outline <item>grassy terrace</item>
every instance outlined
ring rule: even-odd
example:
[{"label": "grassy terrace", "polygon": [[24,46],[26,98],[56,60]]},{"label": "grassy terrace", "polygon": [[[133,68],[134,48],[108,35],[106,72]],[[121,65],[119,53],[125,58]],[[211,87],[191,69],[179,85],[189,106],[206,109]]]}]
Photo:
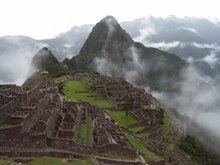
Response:
[{"label": "grassy terrace", "polygon": [[151,134],[148,132],[143,132],[145,133],[140,133],[134,135],[139,138],[147,137]]},{"label": "grassy terrace", "polygon": [[114,111],[106,110],[106,111],[109,115],[114,120],[118,123],[120,127],[123,127],[129,130],[129,131],[136,132],[140,130],[144,129],[144,126],[135,127],[133,128],[129,127],[129,125],[137,123],[138,121],[130,114],[128,112],[127,116],[125,111]]},{"label": "grassy terrace", "polygon": [[15,125],[3,123],[3,124],[0,125],[0,129],[8,128],[12,128],[18,125]]},{"label": "grassy terrace", "polygon": [[88,115],[87,113],[87,120],[86,118],[87,127],[87,131],[86,144],[91,145],[94,143],[93,138],[93,132],[92,125],[93,123],[92,118],[89,113]]},{"label": "grassy terrace", "polygon": [[[56,79],[56,82],[62,82],[63,84],[63,88],[64,96],[68,99],[75,102],[82,101],[92,104],[104,109],[109,116],[118,123],[119,126],[124,128],[134,133],[134,135],[127,135],[128,141],[126,142],[128,146],[129,147],[134,149],[138,151],[143,155],[146,160],[157,162],[158,161],[163,160],[163,157],[155,153],[150,151],[146,148],[145,149],[144,141],[139,140],[135,137],[143,138],[141,137],[147,137],[149,134],[149,132],[146,132],[138,134],[136,132],[145,129],[144,125],[142,125],[135,127],[130,127],[130,125],[138,123],[138,120],[132,116],[129,112],[127,115],[125,111],[113,111],[113,103],[109,100],[105,98],[100,95],[103,91],[99,91],[99,93],[88,91],[88,87],[89,83],[91,83],[89,79],[88,78],[81,81],[70,80],[66,81],[66,78],[59,78],[61,79]],[[91,118],[87,117],[87,120],[81,123],[78,134],[78,143],[85,144],[93,144],[92,132],[90,128],[91,128],[92,123]],[[122,156],[113,154],[115,153],[102,153],[102,156],[104,156],[117,159],[129,159]],[[164,130],[168,131],[170,126],[170,119],[168,116],[164,119],[165,127],[164,125]],[[101,156],[99,152],[98,154]]]},{"label": "grassy terrace", "polygon": [[126,156],[119,154],[121,153],[109,152],[102,152],[98,153],[99,152],[95,153],[97,155],[102,157],[106,157],[114,159],[125,160],[135,160],[135,158],[133,158]]},{"label": "grassy terrace", "polygon": [[131,146],[136,149],[139,153],[141,153],[144,157],[145,158],[150,161],[159,162],[157,161],[163,160],[163,157],[159,155],[154,153],[155,152],[152,152],[147,149],[146,148],[143,142],[138,140],[134,137],[131,135],[127,135],[128,140]]},{"label": "grassy terrace", "polygon": [[140,130],[144,129],[144,126],[141,126],[133,128],[129,127],[129,125],[134,124],[138,122],[131,114],[126,115],[126,112],[124,111],[116,111],[106,110],[113,107],[112,103],[108,100],[109,99],[97,97],[97,94],[95,93],[91,93],[86,89],[86,85],[79,81],[67,81],[64,85],[64,94],[66,98],[76,102],[81,100],[82,101],[88,102],[93,105],[95,105],[101,108],[104,108],[109,115],[110,116],[119,124],[119,126],[123,127],[133,132],[136,132]]},{"label": "grassy terrace", "polygon": [[87,157],[81,160],[75,160],[69,161],[69,162],[63,159],[61,159],[53,157],[44,157],[36,159],[35,159],[24,164],[27,165],[89,165],[87,164],[91,165],[95,165],[95,164],[90,157]]},{"label": "grassy terrace", "polygon": [[96,94],[94,93],[89,93],[85,86],[82,82],[78,81],[68,81],[64,83],[64,94],[67,99],[77,102],[81,100],[82,101],[84,101],[90,103],[90,104],[98,106],[102,108],[108,108],[112,107],[112,105],[110,101],[104,98],[98,98]]},{"label": "grassy terrace", "polygon": [[90,115],[88,115],[86,121],[81,123],[79,129],[77,139],[77,143],[82,144],[91,145],[93,144],[93,140],[92,125],[92,120]]},{"label": "grassy terrace", "polygon": [[79,128],[78,135],[77,143],[84,144],[86,144],[87,130],[87,124],[85,123],[81,123]]},{"label": "grassy terrace", "polygon": [[[87,164],[91,165],[95,165],[95,164],[91,158],[92,157],[86,157],[80,160],[76,159],[68,161],[67,160],[58,158],[45,156],[46,157],[37,158],[33,160],[29,161],[23,164],[26,165],[89,165]],[[0,161],[0,165],[19,165],[14,161],[9,159],[1,158]]]},{"label": "grassy terrace", "polygon": [[164,112],[163,124],[164,122],[163,127],[163,131],[164,135],[168,135],[172,130],[172,115],[171,117],[172,114],[167,111]]},{"label": "grassy terrace", "polygon": [[72,165],[72,163],[67,162],[58,158],[50,157],[44,157],[36,159],[35,159],[26,163],[26,165],[50,165],[48,164],[57,165]]},{"label": "grassy terrace", "polygon": [[68,75],[63,76],[59,77],[58,77],[54,79],[54,80],[56,84],[63,83],[64,82],[72,79],[72,76]]},{"label": "grassy terrace", "polygon": [[0,165],[17,165],[17,163],[12,160],[4,158],[1,158],[0,161]]}]

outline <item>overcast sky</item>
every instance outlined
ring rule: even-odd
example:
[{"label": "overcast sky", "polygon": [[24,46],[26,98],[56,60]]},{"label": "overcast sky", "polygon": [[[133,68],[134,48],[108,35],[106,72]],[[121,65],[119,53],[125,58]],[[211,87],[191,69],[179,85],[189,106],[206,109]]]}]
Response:
[{"label": "overcast sky", "polygon": [[116,17],[119,22],[122,21],[131,20],[140,17],[152,15],[159,17],[165,17],[169,15],[175,15],[179,17],[189,16],[200,17],[208,17],[220,18],[220,0],[0,0],[0,36],[9,35],[27,35],[37,39],[47,38],[51,38],[62,32],[66,31],[75,25],[94,23],[98,22],[103,17],[107,15],[112,15]]}]

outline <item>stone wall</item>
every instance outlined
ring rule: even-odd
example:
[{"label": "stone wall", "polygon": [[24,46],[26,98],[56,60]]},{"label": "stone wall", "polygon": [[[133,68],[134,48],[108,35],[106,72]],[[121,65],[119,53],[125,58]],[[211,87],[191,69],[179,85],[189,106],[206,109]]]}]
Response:
[{"label": "stone wall", "polygon": [[35,147],[39,148],[40,146],[40,148],[47,147],[47,141],[46,134],[40,134],[34,135],[24,134],[23,140],[22,141],[21,146],[26,147],[32,147],[36,148]]},{"label": "stone wall", "polygon": [[7,154],[7,157],[14,158],[22,157],[26,158],[24,157],[34,158],[38,157],[49,156],[63,158],[73,159],[74,158],[78,159],[83,158],[84,155],[76,153],[69,152],[49,151],[51,150],[47,151],[17,151],[16,149],[12,151],[4,152],[0,151],[0,156],[6,156]]},{"label": "stone wall", "polygon": [[122,165],[142,165],[142,163],[138,161],[134,161],[124,160],[117,160],[108,158],[100,157],[96,157],[94,158],[100,162],[102,162],[106,164]]},{"label": "stone wall", "polygon": [[127,148],[119,146],[121,145],[115,144],[106,144],[102,146],[95,146],[95,150],[98,152],[112,152],[121,153],[123,155],[128,156],[134,158],[138,157],[137,156],[137,152],[134,150]]},{"label": "stone wall", "polygon": [[17,111],[26,111],[27,113],[27,111],[31,112],[34,108],[35,107],[22,107],[18,106],[17,109]]},{"label": "stone wall", "polygon": [[7,115],[7,118],[5,122],[10,125],[19,125],[23,123],[24,119],[24,117],[17,116],[13,115],[9,115],[8,117]]},{"label": "stone wall", "polygon": [[56,104],[54,109],[52,110],[52,114],[50,118],[48,119],[47,123],[47,127],[46,132],[48,137],[52,137],[52,136],[54,133],[56,125],[56,121],[58,117],[58,115],[61,111],[62,107],[63,109],[61,99],[59,98]]},{"label": "stone wall", "polygon": [[76,141],[78,137],[78,133],[81,121],[81,118],[82,112],[80,108],[79,109],[77,113],[76,123],[74,128],[74,132],[76,132],[73,139]]},{"label": "stone wall", "polygon": [[[14,146],[18,145],[16,144],[19,138],[19,142],[21,137],[22,131],[22,126],[15,126],[17,127],[9,128],[4,128],[0,129],[0,146]],[[13,131],[13,135],[12,133]]]},{"label": "stone wall", "polygon": [[46,132],[48,137],[52,137],[53,134],[55,129],[57,117],[58,117],[58,114],[56,110],[54,110],[50,118],[48,119],[47,124]]},{"label": "stone wall", "polygon": [[14,101],[10,101],[10,102],[6,104],[1,107],[0,108],[0,124],[4,123],[8,116],[8,114],[12,113],[17,109],[15,108],[16,106]]},{"label": "stone wall", "polygon": [[76,143],[72,140],[57,138],[47,138],[47,143],[49,147],[58,148],[64,149],[72,151],[79,153],[86,154],[91,154],[92,152],[92,147],[84,145],[81,145]]},{"label": "stone wall", "polygon": [[27,117],[23,124],[23,128],[24,132],[30,132],[31,128],[36,124],[41,116],[45,110],[45,109],[49,103],[50,98],[50,94],[47,94],[44,98],[39,101],[39,103],[34,109]]},{"label": "stone wall", "polygon": [[17,100],[16,99],[16,97],[14,96],[8,96],[0,94],[0,104],[2,104],[3,105],[8,103],[9,102]]},{"label": "stone wall", "polygon": [[11,128],[8,128],[0,129],[0,146],[9,146],[13,147],[17,146],[26,147],[46,147],[47,143],[46,139],[46,135],[44,134],[32,135],[25,133],[23,133],[21,124],[20,126],[16,126]]},{"label": "stone wall", "polygon": [[34,87],[34,88],[24,92],[15,93],[16,98],[17,96],[17,101],[19,104],[19,105],[23,106],[27,106],[27,105],[32,103],[32,101],[36,96],[39,92],[38,86]]}]

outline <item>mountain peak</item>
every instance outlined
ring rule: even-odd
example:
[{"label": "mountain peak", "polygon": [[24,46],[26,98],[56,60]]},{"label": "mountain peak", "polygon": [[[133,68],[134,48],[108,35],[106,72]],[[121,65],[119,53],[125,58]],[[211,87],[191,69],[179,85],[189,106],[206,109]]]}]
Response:
[{"label": "mountain peak", "polygon": [[52,52],[46,47],[44,47],[40,49],[36,55],[37,56],[43,56],[50,55],[51,54],[52,56]]},{"label": "mountain peak", "polygon": [[32,66],[39,70],[45,70],[49,72],[51,76],[55,76],[65,71],[65,69],[63,65],[59,63],[55,56],[52,53],[47,47],[43,47],[45,48],[40,49],[32,59]]},{"label": "mountain peak", "polygon": [[123,31],[123,30],[119,24],[115,17],[111,16],[107,16],[105,17],[99,22],[94,26],[93,31],[93,32],[97,32],[101,35],[105,35],[102,37],[107,36],[105,37],[110,37],[113,32],[119,32]]},{"label": "mountain peak", "polygon": [[109,15],[105,17],[100,21],[102,22],[106,22],[104,23],[115,25],[119,24],[116,18],[112,16]]},{"label": "mountain peak", "polygon": [[76,57],[71,58],[74,64],[76,59],[77,63],[78,67],[87,67],[87,65],[91,64],[94,59],[94,57],[104,57],[102,56],[108,57],[115,60],[116,62],[119,58],[123,58],[123,57],[120,52],[125,52],[128,48],[135,44],[134,43],[134,42],[126,31],[122,29],[120,25],[117,21],[113,16],[106,16],[99,22],[95,25],[93,29],[82,48],[80,51],[79,56],[75,58]]},{"label": "mountain peak", "polygon": [[[99,72],[105,74],[114,76],[121,77],[128,79],[132,82],[139,85],[143,85],[147,83],[152,89],[162,90],[164,86],[168,86],[165,90],[174,90],[169,84],[173,84],[172,80],[179,80],[178,73],[185,65],[185,62],[176,56],[156,49],[144,47],[141,43],[134,42],[130,36],[126,31],[122,29],[120,25],[114,17],[110,16],[106,16],[106,17],[96,24],[93,29],[82,48],[79,54],[68,61],[67,59],[63,62],[71,69],[91,69]],[[169,81],[164,82],[162,80],[165,76]],[[162,60],[165,65],[160,65]],[[150,71],[148,71],[150,67]]]}]

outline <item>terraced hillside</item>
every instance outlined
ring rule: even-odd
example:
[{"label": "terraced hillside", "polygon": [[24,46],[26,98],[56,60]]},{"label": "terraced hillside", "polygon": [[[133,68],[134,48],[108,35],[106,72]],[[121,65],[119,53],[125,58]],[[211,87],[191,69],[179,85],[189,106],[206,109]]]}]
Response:
[{"label": "terraced hillside", "polygon": [[39,72],[30,77],[22,87],[8,86],[1,86],[4,92],[0,94],[0,117],[0,156],[5,157],[1,159],[0,164],[7,162],[15,165],[18,161],[28,165],[43,164],[59,164],[63,165],[76,164],[149,164],[195,164],[196,162],[188,155],[178,148],[179,141],[178,136],[174,133],[172,123],[172,114],[167,112],[157,103],[153,97],[142,89],[137,88],[122,79],[111,78],[95,73],[76,72],[71,75],[66,75],[53,79],[45,72]]},{"label": "terraced hillside", "polygon": [[[190,158],[178,148],[178,141],[177,137],[174,133],[172,123],[173,114],[163,110],[151,95],[147,94],[143,89],[133,87],[132,85],[121,79],[110,78],[96,73],[78,73],[71,76],[64,76],[54,79],[60,88],[60,91],[67,100],[78,102],[87,102],[102,109],[121,129],[126,137],[126,143],[127,147],[138,151],[139,155],[145,159],[149,163],[155,162],[166,163],[167,165],[170,159],[173,164],[184,164],[190,162]],[[113,158],[118,158],[117,153],[112,152],[110,153],[96,153],[98,154]]]}]

